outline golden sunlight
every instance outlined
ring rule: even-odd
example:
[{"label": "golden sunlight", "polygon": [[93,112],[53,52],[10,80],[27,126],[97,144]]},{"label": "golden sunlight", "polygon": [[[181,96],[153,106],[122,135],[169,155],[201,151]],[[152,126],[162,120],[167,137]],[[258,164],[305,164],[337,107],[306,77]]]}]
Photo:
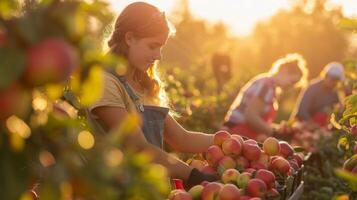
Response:
[{"label": "golden sunlight", "polygon": [[[266,20],[280,9],[287,9],[296,1],[286,0],[234,0],[236,1],[228,0],[214,0],[207,2],[207,0],[146,0],[145,2],[151,3],[170,15],[174,11],[186,1],[189,3],[188,5],[195,17],[202,18],[211,22],[223,22],[228,26],[232,34],[241,35],[246,35],[251,32],[257,22]],[[336,5],[342,5],[345,14],[351,16],[357,16],[357,3],[353,0],[331,0],[331,4]],[[136,1],[134,0],[107,0],[111,4],[113,10],[118,13],[127,5]]]}]

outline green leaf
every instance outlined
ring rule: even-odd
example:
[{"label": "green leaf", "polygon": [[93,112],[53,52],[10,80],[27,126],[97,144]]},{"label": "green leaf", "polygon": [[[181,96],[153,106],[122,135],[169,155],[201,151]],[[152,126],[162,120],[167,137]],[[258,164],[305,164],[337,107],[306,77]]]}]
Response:
[{"label": "green leaf", "polygon": [[305,152],[305,149],[301,146],[294,146],[293,148],[295,152],[299,153],[300,152]]}]

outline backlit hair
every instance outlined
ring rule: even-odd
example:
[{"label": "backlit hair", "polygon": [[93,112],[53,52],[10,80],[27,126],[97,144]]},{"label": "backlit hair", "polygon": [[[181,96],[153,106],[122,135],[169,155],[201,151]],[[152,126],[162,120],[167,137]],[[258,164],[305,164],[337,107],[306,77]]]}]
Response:
[{"label": "backlit hair", "polygon": [[[128,47],[125,40],[125,33],[132,32],[135,37],[141,38],[154,37],[163,34],[169,36],[174,33],[174,29],[171,23],[167,19],[164,12],[160,12],[159,8],[144,2],[136,2],[127,6],[118,17],[115,23],[113,32],[108,43],[111,52],[126,59],[128,55]],[[134,69],[134,80],[138,82],[145,90],[150,97],[158,98],[160,101],[160,105],[167,106],[167,98],[164,90],[163,83],[159,77],[157,70],[156,61],[145,73],[137,69]]]},{"label": "backlit hair", "polygon": [[301,76],[300,80],[294,85],[298,87],[305,86],[307,82],[308,74],[308,70],[306,67],[306,62],[304,58],[299,54],[298,53],[294,53],[292,54],[288,54],[285,56],[275,61],[272,66],[269,73],[272,74],[276,74],[281,72],[282,71],[286,71],[291,74],[296,74]]}]

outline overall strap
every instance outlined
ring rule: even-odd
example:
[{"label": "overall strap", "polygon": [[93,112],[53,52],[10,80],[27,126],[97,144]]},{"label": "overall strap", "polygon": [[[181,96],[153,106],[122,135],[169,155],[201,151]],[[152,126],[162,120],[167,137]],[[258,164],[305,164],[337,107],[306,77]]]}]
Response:
[{"label": "overall strap", "polygon": [[139,112],[144,112],[144,107],[140,101],[139,97],[138,97],[130,86],[127,82],[125,77],[123,76],[118,75],[114,72],[115,73],[111,73],[118,78],[118,79],[123,85],[126,91],[129,95],[131,99],[134,103],[136,107]]}]

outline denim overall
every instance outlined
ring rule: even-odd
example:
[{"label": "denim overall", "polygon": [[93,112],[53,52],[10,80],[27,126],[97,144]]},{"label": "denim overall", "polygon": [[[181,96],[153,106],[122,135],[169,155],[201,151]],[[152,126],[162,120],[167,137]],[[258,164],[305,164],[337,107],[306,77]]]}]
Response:
[{"label": "denim overall", "polygon": [[141,128],[147,141],[156,146],[162,149],[163,147],[163,140],[164,122],[169,110],[168,108],[156,106],[150,106],[144,105],[139,101],[139,97],[135,94],[133,90],[129,85],[126,80],[124,76],[119,76],[114,73],[114,74],[123,85],[126,91],[129,95],[131,99],[134,103],[137,109],[137,110],[141,115],[143,122],[142,126]]}]

